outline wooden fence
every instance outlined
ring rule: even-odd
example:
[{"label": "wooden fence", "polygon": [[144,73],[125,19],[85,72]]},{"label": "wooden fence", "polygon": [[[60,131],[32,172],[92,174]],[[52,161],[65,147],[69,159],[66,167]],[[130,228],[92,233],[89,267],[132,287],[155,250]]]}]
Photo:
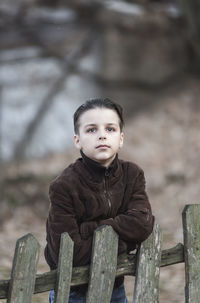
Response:
[{"label": "wooden fence", "polygon": [[126,275],[132,275],[136,277],[135,280],[133,299],[133,303],[150,303],[159,302],[159,277],[160,267],[167,266],[181,262],[185,262],[186,283],[185,288],[185,302],[200,303],[200,205],[195,204],[185,206],[183,213],[183,223],[184,245],[180,244],[168,250],[161,250],[162,236],[159,226],[156,222],[153,232],[149,238],[143,242],[137,254],[123,255],[117,257],[118,243],[118,236],[110,226],[104,226],[96,231],[94,235],[92,259],[90,266],[72,268],[73,250],[73,243],[67,233],[64,233],[61,238],[60,251],[58,269],[54,271],[36,275],[39,252],[39,245],[36,239],[30,233],[17,241],[10,280],[4,280],[0,281],[0,299],[7,298],[7,302],[11,303],[27,303],[31,302],[33,293],[39,293],[48,291],[52,289],[56,289],[57,295],[55,302],[60,303],[68,302],[70,286],[88,284],[87,303],[100,302],[106,303],[110,302],[115,277]]}]

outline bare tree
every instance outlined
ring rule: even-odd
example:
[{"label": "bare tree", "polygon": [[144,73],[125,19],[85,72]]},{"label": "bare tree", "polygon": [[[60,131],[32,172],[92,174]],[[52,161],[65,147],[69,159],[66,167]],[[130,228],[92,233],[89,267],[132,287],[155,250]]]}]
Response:
[{"label": "bare tree", "polygon": [[200,67],[200,1],[198,0],[180,0],[184,14],[185,17],[188,25],[189,37],[196,55],[199,67]]}]

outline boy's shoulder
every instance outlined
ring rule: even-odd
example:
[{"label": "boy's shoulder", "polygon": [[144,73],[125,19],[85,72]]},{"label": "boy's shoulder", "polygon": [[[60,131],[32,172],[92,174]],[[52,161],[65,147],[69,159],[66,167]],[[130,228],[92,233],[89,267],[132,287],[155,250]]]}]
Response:
[{"label": "boy's shoulder", "polygon": [[130,174],[133,175],[139,175],[141,172],[143,175],[143,170],[139,165],[134,162],[129,161],[125,161],[121,159],[119,160],[124,170],[127,170],[127,172],[130,176]]},{"label": "boy's shoulder", "polygon": [[78,178],[77,178],[82,167],[82,162],[80,158],[73,163],[72,163],[63,170],[55,179],[51,182],[50,187],[58,185],[62,185],[62,184],[69,187],[71,184],[75,184],[77,182]]}]

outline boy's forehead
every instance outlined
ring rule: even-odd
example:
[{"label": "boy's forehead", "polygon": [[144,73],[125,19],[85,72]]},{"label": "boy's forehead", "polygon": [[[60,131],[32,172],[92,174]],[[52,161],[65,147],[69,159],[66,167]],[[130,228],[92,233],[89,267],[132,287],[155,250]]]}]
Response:
[{"label": "boy's forehead", "polygon": [[85,112],[80,116],[80,121],[79,119],[80,124],[90,124],[109,123],[119,123],[119,119],[118,115],[114,110],[106,108],[93,108],[95,109],[91,109]]}]

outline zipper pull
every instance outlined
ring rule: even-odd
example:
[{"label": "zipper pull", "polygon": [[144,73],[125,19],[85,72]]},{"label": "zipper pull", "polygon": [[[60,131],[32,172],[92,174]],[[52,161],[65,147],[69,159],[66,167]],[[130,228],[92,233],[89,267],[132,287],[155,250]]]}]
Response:
[{"label": "zipper pull", "polygon": [[109,177],[109,171],[106,167],[105,173],[105,177]]}]

